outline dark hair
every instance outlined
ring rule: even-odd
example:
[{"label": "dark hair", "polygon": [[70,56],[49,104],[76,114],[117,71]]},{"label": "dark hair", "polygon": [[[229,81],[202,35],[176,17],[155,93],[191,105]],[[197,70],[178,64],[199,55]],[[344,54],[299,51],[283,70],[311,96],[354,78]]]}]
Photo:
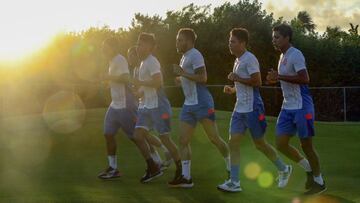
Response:
[{"label": "dark hair", "polygon": [[233,28],[230,33],[230,35],[236,37],[239,41],[246,42],[244,43],[248,44],[249,38],[249,34],[247,29],[243,28]]},{"label": "dark hair", "polygon": [[109,46],[114,51],[112,52],[119,53],[120,51],[120,43],[118,39],[114,37],[109,37],[111,38],[107,38],[106,41],[105,39],[103,43]]},{"label": "dark hair", "polygon": [[284,37],[289,37],[289,42],[293,41],[292,40],[292,36],[293,32],[291,26],[287,24],[282,24],[275,26],[273,29],[273,31],[277,31],[278,32]]},{"label": "dark hair", "polygon": [[156,43],[155,35],[152,33],[146,33],[144,32],[140,34],[138,38],[138,41],[142,41],[152,46],[153,47],[155,47]]},{"label": "dark hair", "polygon": [[197,38],[197,36],[194,30],[190,28],[182,28],[178,31],[178,35],[180,35],[180,34],[185,36],[186,39],[191,40],[194,44]]}]

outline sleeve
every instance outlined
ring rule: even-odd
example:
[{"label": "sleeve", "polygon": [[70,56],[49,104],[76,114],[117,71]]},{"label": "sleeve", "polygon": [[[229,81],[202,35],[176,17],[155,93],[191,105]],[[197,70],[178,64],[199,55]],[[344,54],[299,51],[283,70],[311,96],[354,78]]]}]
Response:
[{"label": "sleeve", "polygon": [[153,60],[153,62],[152,60],[150,64],[149,62],[149,71],[151,76],[152,76],[158,73],[161,73],[161,68],[160,64],[157,60]]},{"label": "sleeve", "polygon": [[296,54],[294,54],[292,61],[293,59],[293,66],[295,71],[298,72],[301,70],[306,69],[306,66],[305,59],[302,53],[299,51],[300,52],[296,52]]},{"label": "sleeve", "polygon": [[254,57],[250,59],[247,65],[247,70],[249,74],[249,75],[253,75],[252,74],[260,72],[259,64],[258,60]]},{"label": "sleeve", "polygon": [[196,53],[198,54],[194,54],[192,60],[192,66],[194,70],[202,67],[205,67],[205,64],[204,59],[201,53]]},{"label": "sleeve", "polygon": [[113,69],[114,67],[113,71],[114,70],[112,74],[110,75],[119,76],[123,74],[129,74],[129,71],[128,64],[125,58],[123,57],[119,57],[115,59],[112,65],[114,66]]}]

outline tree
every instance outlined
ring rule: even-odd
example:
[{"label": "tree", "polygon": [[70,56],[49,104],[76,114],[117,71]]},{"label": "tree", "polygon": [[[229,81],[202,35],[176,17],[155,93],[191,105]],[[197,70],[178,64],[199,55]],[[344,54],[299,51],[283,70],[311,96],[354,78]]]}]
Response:
[{"label": "tree", "polygon": [[297,17],[292,20],[291,24],[296,27],[300,29],[304,34],[308,33],[311,34],[315,34],[315,30],[316,26],[313,21],[310,15],[307,11],[300,11],[297,15]]}]

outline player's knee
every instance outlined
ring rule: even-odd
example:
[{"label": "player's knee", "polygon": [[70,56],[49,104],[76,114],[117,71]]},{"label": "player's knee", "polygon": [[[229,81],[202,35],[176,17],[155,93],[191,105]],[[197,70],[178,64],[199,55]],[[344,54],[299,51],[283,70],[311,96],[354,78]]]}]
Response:
[{"label": "player's knee", "polygon": [[304,143],[302,143],[300,144],[302,149],[306,154],[311,153],[315,152],[314,151],[314,149],[312,145],[313,144]]},{"label": "player's knee", "polygon": [[229,141],[229,146],[231,149],[235,149],[240,147],[240,137],[238,136],[232,136]]},{"label": "player's knee", "polygon": [[219,139],[217,137],[213,136],[209,137],[210,142],[215,145],[219,143]]},{"label": "player's knee", "polygon": [[189,139],[187,137],[183,136],[184,137],[180,137],[179,141],[179,145],[182,147],[184,147],[188,145],[189,143]]},{"label": "player's knee", "polygon": [[159,137],[162,144],[166,145],[167,144],[171,142],[170,137],[166,135],[161,136]]},{"label": "player's knee", "polygon": [[261,151],[265,151],[267,146],[266,147],[266,143],[262,142],[255,142],[255,146],[257,150]]},{"label": "player's knee", "polygon": [[276,145],[277,150],[281,151],[285,151],[288,147],[288,143],[280,141],[278,141],[277,140]]},{"label": "player's knee", "polygon": [[302,139],[300,143],[301,148],[304,150],[313,150],[313,147],[312,143],[310,139]]},{"label": "player's knee", "polygon": [[135,142],[137,142],[141,141],[145,139],[144,137],[144,133],[142,129],[135,129],[135,130],[133,138]]}]

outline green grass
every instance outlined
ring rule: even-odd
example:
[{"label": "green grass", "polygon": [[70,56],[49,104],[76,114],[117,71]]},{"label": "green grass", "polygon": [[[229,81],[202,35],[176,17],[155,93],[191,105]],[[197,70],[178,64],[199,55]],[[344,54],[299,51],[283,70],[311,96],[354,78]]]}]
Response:
[{"label": "green grass", "polygon": [[[173,166],[160,178],[148,184],[139,184],[139,179],[143,174],[146,165],[134,145],[119,132],[118,139],[118,154],[120,168],[124,175],[121,179],[114,181],[100,181],[95,177],[107,164],[104,141],[102,135],[103,117],[106,109],[87,110],[86,118],[82,128],[70,134],[59,134],[49,130],[40,115],[17,117],[3,119],[1,123],[0,148],[0,202],[151,202],[269,202],[291,202],[295,197],[300,197],[302,202],[308,202],[299,195],[304,191],[305,173],[294,163],[294,171],[287,188],[280,190],[273,184],[267,188],[261,188],[257,181],[248,179],[243,172],[246,165],[251,162],[259,163],[263,171],[268,171],[276,177],[275,167],[261,154],[254,148],[248,135],[242,144],[241,177],[243,192],[235,194],[227,194],[216,190],[216,186],[225,180],[224,161],[213,145],[207,139],[202,129],[198,127],[192,142],[193,155],[192,168],[192,174],[195,185],[194,189],[169,189],[165,183],[172,178],[174,170]],[[356,123],[322,123],[316,123],[317,135],[314,140],[317,149],[320,156],[324,176],[329,190],[322,196],[312,200],[316,202],[360,202],[360,125]],[[223,138],[227,140],[228,125],[231,113],[227,112],[217,112],[219,129]],[[270,118],[267,139],[270,143],[274,143],[274,130],[275,120]],[[173,139],[177,142],[178,122],[176,109],[173,121]],[[299,146],[297,139],[293,139],[293,145]]]}]

